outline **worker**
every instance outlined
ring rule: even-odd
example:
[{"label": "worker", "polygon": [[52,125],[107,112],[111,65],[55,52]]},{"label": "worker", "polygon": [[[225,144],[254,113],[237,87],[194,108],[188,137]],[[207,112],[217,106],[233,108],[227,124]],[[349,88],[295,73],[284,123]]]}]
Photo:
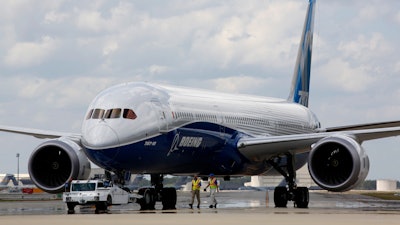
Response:
[{"label": "worker", "polygon": [[201,181],[200,177],[199,177],[196,175],[195,174],[192,180],[192,187],[191,194],[192,192],[191,203],[189,205],[192,210],[193,207],[194,199],[196,196],[197,200],[197,204],[198,202],[197,208],[200,208],[200,197]]},{"label": "worker", "polygon": [[70,192],[71,184],[71,183],[73,179],[71,178],[68,179],[68,180],[64,185],[65,192]]},{"label": "worker", "polygon": [[219,186],[218,182],[213,173],[212,172],[209,176],[209,183],[204,190],[205,191],[207,191],[207,188],[210,187],[210,204],[209,208],[216,208],[217,206],[217,202],[215,196],[217,191],[218,193],[219,191]]}]

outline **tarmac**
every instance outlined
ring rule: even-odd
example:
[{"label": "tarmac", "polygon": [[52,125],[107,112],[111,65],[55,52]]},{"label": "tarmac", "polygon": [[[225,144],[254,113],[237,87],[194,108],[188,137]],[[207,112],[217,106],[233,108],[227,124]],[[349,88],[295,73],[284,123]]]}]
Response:
[{"label": "tarmac", "polygon": [[302,209],[294,208],[290,201],[287,208],[275,208],[273,201],[273,190],[267,193],[262,191],[223,191],[217,194],[218,205],[216,209],[208,208],[208,197],[205,192],[201,193],[201,208],[190,209],[188,205],[190,198],[190,192],[178,192],[177,210],[161,210],[161,204],[157,203],[156,210],[141,211],[139,205],[131,204],[111,207],[107,213],[95,215],[93,207],[76,207],[76,214],[67,216],[65,203],[59,200],[41,201],[6,201],[0,202],[0,223],[9,225],[16,224],[21,225],[26,224],[33,225],[54,224],[61,225],[78,223],[79,225],[92,224],[100,225],[137,224],[177,225],[182,224],[227,224],[231,225],[238,224],[305,224],[309,225],[318,224],[349,224],[354,225],[363,224],[400,224],[400,200],[383,200],[354,193],[329,193],[324,191],[310,192],[310,204],[308,209]]}]

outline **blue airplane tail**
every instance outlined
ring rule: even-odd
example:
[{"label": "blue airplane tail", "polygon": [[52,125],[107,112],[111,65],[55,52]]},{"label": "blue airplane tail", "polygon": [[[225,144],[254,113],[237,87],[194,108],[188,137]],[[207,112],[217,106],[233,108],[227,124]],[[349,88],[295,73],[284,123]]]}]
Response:
[{"label": "blue airplane tail", "polygon": [[298,53],[293,76],[292,81],[290,92],[288,100],[308,107],[309,90],[312,52],[313,34],[315,4],[316,0],[309,0],[309,3],[305,20],[302,35],[301,41],[299,46]]}]

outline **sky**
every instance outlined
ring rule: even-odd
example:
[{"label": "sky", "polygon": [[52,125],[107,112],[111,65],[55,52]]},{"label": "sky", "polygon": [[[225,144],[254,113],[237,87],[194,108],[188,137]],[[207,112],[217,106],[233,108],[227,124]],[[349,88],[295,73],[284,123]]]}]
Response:
[{"label": "sky", "polygon": [[[46,0],[40,1],[10,0],[3,1],[0,10],[0,124],[48,130],[79,133],[86,109],[93,98],[102,90],[112,85],[133,81],[145,81],[200,88],[232,93],[238,93],[287,98],[289,90],[308,1],[304,0],[222,0],[218,1],[206,0],[186,1],[182,0],[114,1],[61,1]],[[323,127],[396,120],[400,120],[400,41],[400,0],[358,0],[351,1],[337,0],[333,1],[321,0],[317,2],[315,19],[311,85],[309,106],[318,117]],[[372,163],[367,179],[400,179],[400,137],[394,137],[362,143]],[[0,173],[27,173],[29,155],[43,140],[27,136],[2,132],[0,136]]]}]

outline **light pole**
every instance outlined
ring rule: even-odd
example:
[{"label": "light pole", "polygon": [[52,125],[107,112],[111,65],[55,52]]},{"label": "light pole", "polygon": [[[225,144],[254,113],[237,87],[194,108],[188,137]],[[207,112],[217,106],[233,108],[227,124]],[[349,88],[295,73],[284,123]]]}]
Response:
[{"label": "light pole", "polygon": [[19,160],[20,154],[18,153],[16,154],[17,160],[17,186],[19,186]]}]

